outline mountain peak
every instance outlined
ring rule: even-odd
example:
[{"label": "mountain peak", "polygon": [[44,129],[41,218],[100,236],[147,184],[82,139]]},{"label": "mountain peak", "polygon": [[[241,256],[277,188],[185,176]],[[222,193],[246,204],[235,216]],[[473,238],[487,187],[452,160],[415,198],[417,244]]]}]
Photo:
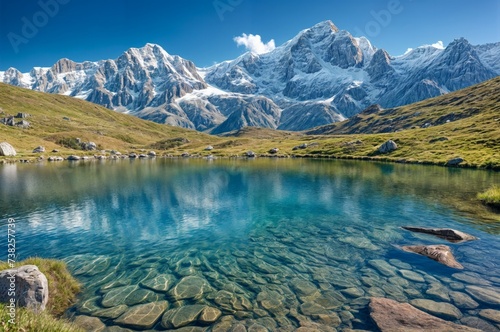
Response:
[{"label": "mountain peak", "polygon": [[332,21],[328,20],[326,20],[315,25],[308,29],[308,30],[319,33],[326,33],[324,32],[333,33],[331,32],[335,33],[339,31],[339,30]]}]

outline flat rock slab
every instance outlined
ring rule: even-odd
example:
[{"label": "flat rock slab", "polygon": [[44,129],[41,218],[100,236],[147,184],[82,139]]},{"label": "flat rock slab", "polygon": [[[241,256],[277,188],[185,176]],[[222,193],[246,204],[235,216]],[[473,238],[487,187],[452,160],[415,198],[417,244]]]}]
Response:
[{"label": "flat rock slab", "polygon": [[500,289],[491,287],[472,286],[468,286],[467,285],[466,290],[471,296],[477,300],[490,304],[496,305],[500,305]]},{"label": "flat rock slab", "polygon": [[426,299],[415,299],[410,302],[410,304],[417,308],[434,315],[440,317],[444,319],[456,320],[461,318],[462,314],[460,310],[454,306],[448,303],[444,302],[438,302]]},{"label": "flat rock slab", "polygon": [[76,325],[85,331],[90,332],[100,332],[104,330],[106,326],[105,325],[101,320],[95,317],[86,316],[84,315],[80,315],[82,316],[77,316],[74,321],[75,326]]},{"label": "flat rock slab", "polygon": [[152,279],[150,279],[141,283],[141,286],[160,292],[167,292],[173,285],[176,281],[176,279],[173,275],[167,274],[162,274],[157,276]]},{"label": "flat rock slab", "polygon": [[148,329],[153,327],[163,314],[170,304],[166,301],[157,301],[159,302],[154,302],[135,306],[131,308],[124,313],[117,319],[114,321],[118,324],[137,329]]},{"label": "flat rock slab", "polygon": [[452,229],[440,228],[427,228],[419,227],[403,226],[402,228],[406,230],[419,233],[430,234],[446,240],[453,243],[457,243],[467,241],[477,240],[478,238],[469,234],[456,230]]},{"label": "flat rock slab", "polygon": [[170,290],[169,294],[177,301],[185,299],[200,299],[204,294],[212,291],[213,290],[208,281],[203,278],[196,276],[186,276],[177,284]]},{"label": "flat rock slab", "polygon": [[432,245],[426,246],[420,245],[422,246],[403,246],[402,248],[404,251],[416,253],[425,256],[434,260],[449,267],[460,269],[463,269],[463,266],[458,262],[457,262],[452,253],[450,247],[443,245]]},{"label": "flat rock slab", "polygon": [[178,308],[169,310],[163,315],[161,325],[168,329],[177,329],[191,324],[197,322],[203,323],[203,324],[215,322],[221,315],[221,311],[216,308],[205,306],[207,305],[189,305]]},{"label": "flat rock slab", "polygon": [[496,323],[500,323],[500,312],[499,310],[487,309],[483,309],[485,310],[481,310],[479,313],[480,316],[489,320]]},{"label": "flat rock slab", "polygon": [[426,313],[418,309],[407,303],[400,303],[393,300],[382,298],[371,298],[369,307],[370,309],[370,315],[382,332],[419,332],[423,331],[432,332],[453,332],[458,331],[479,332],[480,330],[461,325],[455,324],[433,316]]}]

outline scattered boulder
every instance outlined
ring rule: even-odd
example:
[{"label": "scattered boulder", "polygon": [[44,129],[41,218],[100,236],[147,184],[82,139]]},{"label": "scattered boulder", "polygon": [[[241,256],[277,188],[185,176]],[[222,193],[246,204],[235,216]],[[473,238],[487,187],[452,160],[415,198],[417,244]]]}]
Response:
[{"label": "scattered boulder", "polygon": [[16,118],[26,118],[30,116],[30,114],[26,113],[19,112],[15,117]]},{"label": "scattered boulder", "polygon": [[81,143],[82,149],[88,151],[93,151],[97,150],[97,144],[93,142],[89,142],[85,143]]},{"label": "scattered boulder", "polygon": [[460,158],[455,158],[447,161],[446,166],[458,166],[465,161],[463,160],[465,159],[463,159],[459,157]]},{"label": "scattered boulder", "polygon": [[155,151],[149,151],[148,154],[149,157],[156,157],[156,155],[157,155]]},{"label": "scattered boulder", "polygon": [[60,151],[56,149],[54,149],[53,148],[52,153],[57,153]]},{"label": "scattered boulder", "polygon": [[480,330],[452,323],[439,318],[435,317],[420,310],[407,303],[400,303],[391,299],[379,298],[371,298],[369,307],[370,309],[370,316],[382,332],[410,332],[429,331],[452,332],[456,331],[479,332]]},{"label": "scattered boulder", "polygon": [[9,303],[12,297],[9,294],[9,288],[15,283],[16,294],[15,299],[18,305],[24,307],[28,308],[36,312],[44,311],[49,298],[48,287],[48,282],[46,276],[40,272],[37,266],[33,265],[27,265],[12,269],[5,270],[0,273],[0,302],[5,303]]},{"label": "scattered boulder", "polygon": [[276,154],[280,151],[279,150],[278,148],[274,148],[268,151],[270,152],[268,153],[272,154]]},{"label": "scattered boulder", "polygon": [[137,154],[135,153],[131,153],[127,156],[131,159],[136,159],[137,158]]},{"label": "scattered boulder", "polygon": [[50,156],[48,159],[49,162],[63,161],[65,159],[62,157],[58,157],[60,156],[54,157],[56,156]]},{"label": "scattered boulder", "polygon": [[16,152],[13,146],[6,142],[2,142],[1,144],[0,142],[0,156],[16,156]]},{"label": "scattered boulder", "polygon": [[28,129],[30,127],[30,123],[27,121],[23,120],[18,122],[17,121],[16,126],[21,128],[24,129]]},{"label": "scattered boulder", "polygon": [[382,154],[389,153],[398,149],[398,146],[394,141],[390,140],[389,140],[384,143],[378,148],[378,152]]},{"label": "scattered boulder", "polygon": [[246,153],[246,157],[251,158],[255,158],[256,156],[256,155],[253,151],[249,151]]},{"label": "scattered boulder", "polygon": [[446,240],[453,243],[457,243],[467,241],[477,240],[477,238],[473,236],[463,232],[452,229],[430,228],[403,226],[402,228],[406,230],[414,232],[434,235],[438,237]]},{"label": "scattered boulder", "polygon": [[208,146],[203,150],[208,151],[212,151],[214,149],[213,146],[209,146],[211,145]]},{"label": "scattered boulder", "polygon": [[67,157],[67,160],[70,161],[77,161],[81,159],[79,156],[73,155],[71,155]]},{"label": "scattered boulder", "polygon": [[440,263],[452,268],[463,269],[462,265],[456,261],[453,255],[449,246],[443,245],[433,245],[425,246],[421,245],[419,246],[403,246],[402,248],[404,251],[416,253],[427,257],[439,262]]},{"label": "scattered boulder", "polygon": [[9,126],[15,126],[15,121],[14,117],[10,116],[12,117],[8,117],[1,119],[1,123],[2,123]]},{"label": "scattered boulder", "polygon": [[140,154],[139,157],[140,159],[144,159],[148,157],[148,156],[144,154]]},{"label": "scattered boulder", "polygon": [[190,157],[190,154],[186,152],[185,152],[181,154],[181,157],[186,158]]},{"label": "scattered boulder", "polygon": [[71,121],[72,120],[68,117],[63,117],[63,120],[67,121]]},{"label": "scattered boulder", "polygon": [[304,143],[298,146],[296,146],[292,149],[293,151],[301,149],[305,149],[309,146],[308,145],[307,143]]},{"label": "scattered boulder", "polygon": [[36,147],[33,151],[33,153],[42,153],[46,151],[45,148],[46,147],[40,146]]}]

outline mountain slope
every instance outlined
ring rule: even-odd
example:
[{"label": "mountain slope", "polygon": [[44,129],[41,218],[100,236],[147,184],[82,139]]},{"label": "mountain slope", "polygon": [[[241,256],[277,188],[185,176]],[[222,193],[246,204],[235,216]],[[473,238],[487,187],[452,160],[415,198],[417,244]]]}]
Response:
[{"label": "mountain slope", "polygon": [[500,117],[500,76],[489,81],[442,96],[413,104],[395,108],[382,109],[379,105],[371,106],[355,116],[345,121],[323,126],[306,131],[307,134],[314,135],[364,134],[398,132],[404,130],[420,128],[427,128],[455,122],[461,119],[470,118],[477,115],[482,117],[482,121],[489,120],[493,117]]},{"label": "mountain slope", "polygon": [[44,146],[48,152],[56,148],[63,154],[78,152],[63,146],[57,142],[64,139],[79,138],[83,141],[91,141],[105,149],[133,150],[141,148],[147,148],[156,142],[163,140],[180,137],[188,139],[194,145],[204,146],[218,142],[218,138],[194,131],[176,127],[162,125],[140,119],[133,116],[118,113],[92,103],[69,97],[36,92],[0,83],[0,119],[18,114],[19,112],[29,114],[27,118],[21,119],[30,122],[30,127],[25,129],[0,123],[0,141],[6,141],[13,145],[19,153],[29,155],[34,148],[40,145]]},{"label": "mountain slope", "polygon": [[292,39],[268,53],[259,55],[247,53],[234,60],[220,63],[208,68],[198,68],[191,61],[169,54],[158,45],[148,44],[141,48],[131,48],[117,59],[78,63],[63,58],[50,68],[36,68],[24,74],[13,68],[0,73],[0,82],[44,92],[62,94],[93,102],[114,110],[157,122],[206,132],[221,133],[241,129],[244,125],[298,131],[343,120],[353,116],[375,102],[386,108],[408,104],[454,91],[500,75],[500,43],[472,46],[463,38],[455,40],[446,47],[422,46],[396,58],[373,46],[368,39],[354,37],[349,32],[338,29],[331,21],[325,21],[302,31]]}]

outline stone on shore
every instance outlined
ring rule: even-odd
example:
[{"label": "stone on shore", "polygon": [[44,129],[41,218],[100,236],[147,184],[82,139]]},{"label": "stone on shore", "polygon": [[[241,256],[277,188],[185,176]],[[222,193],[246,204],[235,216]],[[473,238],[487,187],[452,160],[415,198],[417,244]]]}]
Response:
[{"label": "stone on shore", "polygon": [[457,262],[452,253],[450,247],[443,245],[433,245],[425,246],[403,246],[402,248],[404,251],[416,253],[425,256],[434,260],[449,267],[460,269],[463,269],[463,266]]},{"label": "stone on shore", "polygon": [[16,156],[16,152],[13,146],[6,142],[1,142],[0,145],[0,156]]},{"label": "stone on shore", "polygon": [[369,307],[371,317],[382,332],[419,332],[423,331],[444,332],[466,331],[471,332],[479,332],[480,330],[452,323],[428,314],[418,309],[407,303],[400,303],[393,300],[382,298],[371,298]]},{"label": "stone on shore", "polygon": [[39,271],[38,267],[34,265],[26,265],[17,268],[5,270],[0,272],[0,303],[8,303],[12,297],[9,294],[10,286],[15,283],[15,299],[18,306],[25,307],[34,311],[35,312],[40,312],[45,310],[49,297],[48,282],[46,277],[43,273]]}]

